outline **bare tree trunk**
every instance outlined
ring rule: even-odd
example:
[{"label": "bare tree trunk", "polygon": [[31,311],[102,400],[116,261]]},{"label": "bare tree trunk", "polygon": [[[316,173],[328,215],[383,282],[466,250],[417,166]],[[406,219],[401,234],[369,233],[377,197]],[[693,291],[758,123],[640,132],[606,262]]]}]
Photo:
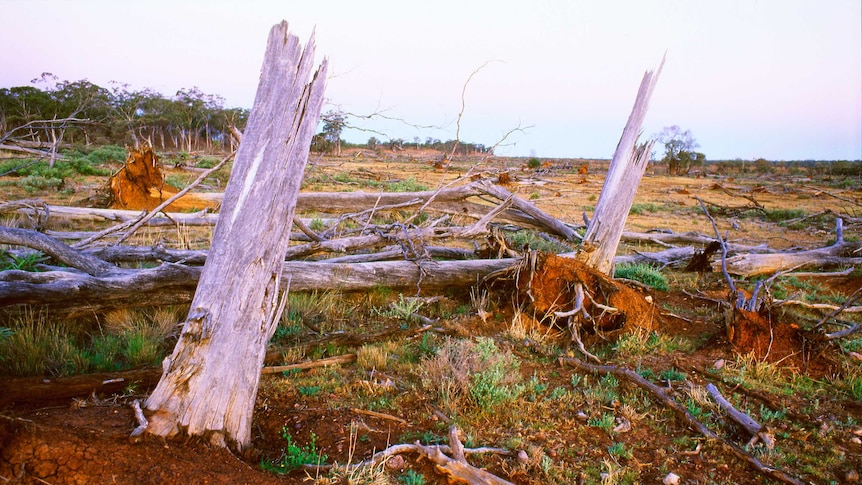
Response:
[{"label": "bare tree trunk", "polygon": [[181,432],[209,437],[210,443],[244,449],[250,445],[252,417],[266,345],[277,324],[281,273],[297,196],[311,141],[318,121],[326,76],[326,60],[311,79],[314,53],[313,37],[303,51],[297,37],[288,33],[288,23],[282,22],[271,29],[256,98],[226,191],[221,217],[216,227],[211,250],[182,332],[173,353],[164,363],[164,374],[145,406],[154,412],[148,432],[162,436],[172,436]]},{"label": "bare tree trunk", "polygon": [[592,219],[589,224],[583,240],[582,248],[576,258],[606,275],[613,272],[613,263],[626,220],[638,187],[647,165],[652,147],[652,141],[642,144],[636,144],[646,114],[650,98],[664,63],[663,59],[656,72],[649,71],[645,73],[631,113],[613,157]]}]

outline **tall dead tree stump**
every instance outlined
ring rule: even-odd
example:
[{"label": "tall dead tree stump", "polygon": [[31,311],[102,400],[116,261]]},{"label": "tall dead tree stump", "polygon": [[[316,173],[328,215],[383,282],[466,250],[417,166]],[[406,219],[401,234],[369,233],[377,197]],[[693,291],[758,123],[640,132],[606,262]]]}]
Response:
[{"label": "tall dead tree stump", "polygon": [[160,436],[170,436],[183,433],[208,437],[212,443],[242,450],[250,445],[252,417],[266,345],[277,325],[280,298],[284,290],[280,282],[297,197],[312,137],[316,129],[323,99],[326,65],[325,59],[311,78],[314,54],[313,36],[304,50],[295,35],[288,34],[288,24],[284,22],[271,28],[256,97],[226,191],[210,251],[179,340],[171,356],[165,360],[163,376],[145,405],[152,413],[148,432]]}]

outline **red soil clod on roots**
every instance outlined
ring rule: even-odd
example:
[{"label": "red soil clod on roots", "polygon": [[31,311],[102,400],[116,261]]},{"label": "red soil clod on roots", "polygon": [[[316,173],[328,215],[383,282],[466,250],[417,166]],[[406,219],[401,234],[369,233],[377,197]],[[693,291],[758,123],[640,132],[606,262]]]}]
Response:
[{"label": "red soil clod on roots", "polygon": [[[582,283],[584,291],[590,296],[584,298],[584,308],[595,319],[593,324],[597,329],[605,331],[642,329],[655,331],[660,325],[660,316],[652,304],[638,291],[614,281],[610,278],[577,260],[552,254],[538,253],[533,263],[522,265],[517,280],[520,301],[528,302],[539,315],[551,315],[555,312],[568,311],[573,308],[576,297],[576,286]],[[618,309],[619,313],[604,312],[592,302]]]},{"label": "red soil clod on roots", "polygon": [[[164,183],[164,178],[159,166],[159,161],[151,146],[144,145],[136,149],[130,149],[127,159],[122,169],[109,179],[110,197],[110,207],[116,209],[143,210],[152,210],[171,197],[177,194],[178,190]],[[188,194],[170,204],[166,209],[170,211],[180,211],[192,209],[216,208],[217,204],[206,200],[200,199],[193,194]]]}]

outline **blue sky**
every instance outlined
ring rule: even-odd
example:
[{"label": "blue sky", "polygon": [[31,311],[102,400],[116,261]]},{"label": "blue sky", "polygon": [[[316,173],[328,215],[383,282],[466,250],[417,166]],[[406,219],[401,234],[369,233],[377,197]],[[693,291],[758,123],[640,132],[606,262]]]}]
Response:
[{"label": "blue sky", "polygon": [[224,96],[227,106],[252,106],[268,30],[284,18],[304,43],[315,29],[318,56],[331,62],[325,110],[338,109],[358,115],[380,113],[409,122],[353,118],[348,121],[363,130],[346,131],[345,138],[360,143],[379,132],[393,138],[454,138],[463,85],[472,72],[484,65],[467,86],[460,139],[492,146],[513,128],[525,128],[508,137],[497,153],[518,156],[610,158],[615,148],[644,71],[655,68],[666,51],[667,60],[653,98],[644,131],[649,136],[672,124],[690,130],[709,159],[862,159],[862,4],[859,0],[585,1],[369,1],[157,0],[140,1],[0,0],[5,25],[0,31],[0,87],[26,85],[46,70],[65,80],[87,79],[105,87],[112,79],[171,95],[181,88],[200,87],[204,92]]}]

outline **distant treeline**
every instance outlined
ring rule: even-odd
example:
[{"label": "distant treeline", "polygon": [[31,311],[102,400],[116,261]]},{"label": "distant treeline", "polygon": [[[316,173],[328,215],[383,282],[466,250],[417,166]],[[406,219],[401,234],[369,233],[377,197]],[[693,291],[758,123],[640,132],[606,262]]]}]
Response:
[{"label": "distant treeline", "polygon": [[706,169],[723,173],[757,173],[764,174],[780,171],[792,174],[827,175],[842,177],[862,177],[862,161],[837,160],[833,161],[804,160],[788,161],[771,161],[761,158],[753,161],[740,159],[730,160],[710,160],[705,162]]},{"label": "distant treeline", "polygon": [[[166,96],[152,89],[135,90],[123,83],[111,82],[107,88],[86,80],[62,81],[50,73],[44,73],[29,85],[0,89],[0,144],[23,144],[136,145],[147,140],[157,149],[189,152],[233,150],[237,142],[231,135],[231,127],[244,131],[250,110],[243,108],[224,108],[224,97],[205,93],[197,87],[179,90],[172,96]],[[433,149],[450,153],[457,142],[428,138],[422,143],[418,138],[408,141],[400,138],[380,140],[372,136],[365,145],[347,143],[339,138],[346,118],[327,119],[323,116],[324,130],[314,139],[313,151],[332,151],[333,146],[401,149],[416,146]],[[455,154],[484,153],[490,149],[481,144],[459,142]]]},{"label": "distant treeline", "polygon": [[202,92],[199,88],[181,89],[169,98],[151,89],[133,90],[126,84],[113,82],[106,88],[87,81],[61,81],[49,73],[45,73],[30,86],[0,88],[0,142],[11,140],[52,143],[61,135],[63,143],[80,144],[135,144],[146,139],[159,149],[189,151],[231,148],[230,125],[243,131],[250,111],[243,108],[225,108],[222,96]]}]

